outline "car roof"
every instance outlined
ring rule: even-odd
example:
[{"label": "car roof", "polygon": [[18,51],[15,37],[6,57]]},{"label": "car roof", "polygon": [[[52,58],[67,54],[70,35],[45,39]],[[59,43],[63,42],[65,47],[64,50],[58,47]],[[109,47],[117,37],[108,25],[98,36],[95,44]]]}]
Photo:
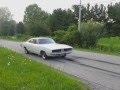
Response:
[{"label": "car roof", "polygon": [[49,37],[37,37],[35,38],[30,38],[33,39],[49,39]]}]

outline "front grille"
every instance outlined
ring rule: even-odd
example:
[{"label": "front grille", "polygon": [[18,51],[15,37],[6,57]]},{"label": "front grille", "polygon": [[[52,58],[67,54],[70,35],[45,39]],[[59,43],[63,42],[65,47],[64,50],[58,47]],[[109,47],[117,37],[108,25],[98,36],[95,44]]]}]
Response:
[{"label": "front grille", "polygon": [[65,49],[60,49],[52,50],[52,53],[59,53],[72,51],[72,48],[67,48]]},{"label": "front grille", "polygon": [[52,50],[53,53],[60,53],[61,51],[61,49],[56,49],[58,50]]},{"label": "front grille", "polygon": [[72,51],[72,48],[68,48],[63,50],[66,52],[67,51]]}]

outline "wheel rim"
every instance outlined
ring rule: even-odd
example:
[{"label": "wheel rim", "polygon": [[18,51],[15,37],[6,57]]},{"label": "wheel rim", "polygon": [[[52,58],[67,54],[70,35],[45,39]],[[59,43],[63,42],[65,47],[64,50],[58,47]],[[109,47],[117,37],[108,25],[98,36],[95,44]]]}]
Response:
[{"label": "wheel rim", "polygon": [[45,61],[46,57],[45,52],[44,54],[43,52],[42,57]]},{"label": "wheel rim", "polygon": [[25,48],[25,52],[27,55],[28,52]]}]

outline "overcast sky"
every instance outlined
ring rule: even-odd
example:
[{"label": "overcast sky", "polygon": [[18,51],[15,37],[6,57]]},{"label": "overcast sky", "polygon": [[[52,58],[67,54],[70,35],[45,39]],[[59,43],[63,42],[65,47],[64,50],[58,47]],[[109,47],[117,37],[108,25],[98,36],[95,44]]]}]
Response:
[{"label": "overcast sky", "polygon": [[[18,23],[18,21],[22,21],[23,19],[24,13],[26,6],[27,6],[31,4],[35,4],[35,3],[39,5],[40,8],[41,6],[41,8],[49,13],[52,13],[53,10],[59,8],[68,9],[66,8],[71,8],[73,4],[74,5],[75,4],[79,4],[79,1],[81,0],[0,0],[0,7],[8,7],[13,15],[13,19],[17,21]],[[113,2],[113,3],[116,2],[120,1],[120,0],[82,0],[82,4],[84,5],[88,3],[92,3],[93,4],[98,3],[102,3],[107,4]]]}]

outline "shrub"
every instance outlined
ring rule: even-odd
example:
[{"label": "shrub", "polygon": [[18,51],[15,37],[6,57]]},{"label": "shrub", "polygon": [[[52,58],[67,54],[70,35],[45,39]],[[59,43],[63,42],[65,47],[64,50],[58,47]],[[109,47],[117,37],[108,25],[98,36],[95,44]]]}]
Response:
[{"label": "shrub", "polygon": [[74,46],[78,46],[79,45],[80,47],[80,35],[79,31],[75,30],[77,31],[68,32],[63,36],[65,37],[63,37],[61,42],[67,44]]},{"label": "shrub", "polygon": [[109,37],[120,36],[120,24],[118,23],[113,23],[110,22],[106,23],[105,27],[106,25],[106,35],[105,36]]},{"label": "shrub", "polygon": [[67,32],[63,30],[59,30],[54,32],[54,36],[53,39],[58,42],[61,43],[61,41],[63,37],[66,33]]},{"label": "shrub", "polygon": [[93,47],[95,47],[97,42],[97,41],[101,35],[102,34],[100,34],[103,29],[104,29],[104,25],[100,23],[88,22],[86,23],[82,23],[81,25],[81,29],[80,33],[81,37],[80,38],[82,45],[82,47],[88,48]]},{"label": "shrub", "polygon": [[97,42],[97,41],[101,35],[101,33],[100,35],[101,31],[105,28],[103,28],[104,26],[103,24],[91,22],[86,22],[88,23],[82,23],[81,27],[81,31],[80,32],[78,31],[76,26],[74,25],[69,26],[69,29],[68,27],[67,31],[60,30],[55,32],[54,31],[55,37],[54,37],[58,42],[68,44],[73,46],[77,46],[87,48],[95,47]]}]

